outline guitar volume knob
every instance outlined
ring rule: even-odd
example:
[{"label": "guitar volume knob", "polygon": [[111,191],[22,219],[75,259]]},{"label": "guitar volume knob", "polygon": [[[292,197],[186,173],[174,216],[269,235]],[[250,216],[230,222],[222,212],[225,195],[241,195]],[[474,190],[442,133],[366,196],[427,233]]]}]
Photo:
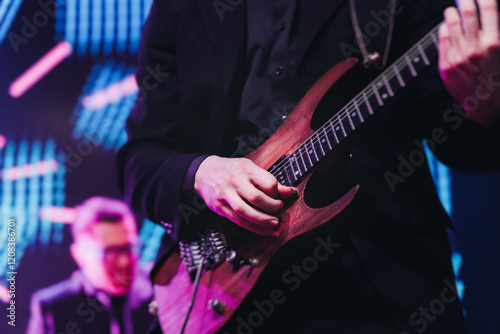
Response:
[{"label": "guitar volume knob", "polygon": [[237,252],[234,250],[229,251],[226,255],[226,262],[230,262],[230,263],[235,261],[237,257]]},{"label": "guitar volume knob", "polygon": [[248,265],[249,265],[253,268],[258,266],[259,264],[259,259],[257,257],[253,257],[248,260]]},{"label": "guitar volume knob", "polygon": [[220,315],[222,315],[224,311],[226,304],[221,301],[217,298],[212,298],[214,299],[210,299],[208,303],[208,309],[214,310],[214,311]]}]

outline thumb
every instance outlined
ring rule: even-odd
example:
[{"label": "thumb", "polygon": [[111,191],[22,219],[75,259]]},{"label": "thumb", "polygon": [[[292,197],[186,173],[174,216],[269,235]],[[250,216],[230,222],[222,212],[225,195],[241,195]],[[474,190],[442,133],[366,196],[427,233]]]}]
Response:
[{"label": "thumb", "polygon": [[297,192],[298,191],[297,188],[293,187],[287,187],[285,186],[280,183],[278,183],[278,190],[279,194],[282,199],[286,199],[291,197],[295,195]]}]

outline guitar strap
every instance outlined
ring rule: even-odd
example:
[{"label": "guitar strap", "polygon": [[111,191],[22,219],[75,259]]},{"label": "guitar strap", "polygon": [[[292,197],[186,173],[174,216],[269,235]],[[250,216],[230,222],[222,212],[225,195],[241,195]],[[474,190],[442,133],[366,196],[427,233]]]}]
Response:
[{"label": "guitar strap", "polygon": [[[380,70],[386,66],[387,62],[393,33],[394,19],[396,8],[396,0],[384,1],[370,1],[370,5],[366,6],[366,1],[358,0],[350,0],[350,9],[351,19],[357,42],[363,57],[363,64],[367,69],[370,68]],[[363,2],[363,5],[356,6],[357,2]],[[364,26],[364,31],[360,28]]]}]

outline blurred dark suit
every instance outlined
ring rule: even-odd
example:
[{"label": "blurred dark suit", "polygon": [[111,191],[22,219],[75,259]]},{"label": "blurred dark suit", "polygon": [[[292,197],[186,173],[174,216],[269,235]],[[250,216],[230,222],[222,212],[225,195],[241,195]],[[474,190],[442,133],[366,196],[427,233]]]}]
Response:
[{"label": "blurred dark suit", "polygon": [[[153,317],[148,311],[148,304],[152,296],[152,289],[148,278],[143,274],[138,274],[128,295],[123,297],[114,297],[102,291],[98,291],[92,287],[80,271],[75,271],[70,278],[36,292],[32,295],[31,304],[31,315],[26,334],[92,333],[129,334],[146,333]],[[123,322],[123,331],[120,333],[120,321]]]}]

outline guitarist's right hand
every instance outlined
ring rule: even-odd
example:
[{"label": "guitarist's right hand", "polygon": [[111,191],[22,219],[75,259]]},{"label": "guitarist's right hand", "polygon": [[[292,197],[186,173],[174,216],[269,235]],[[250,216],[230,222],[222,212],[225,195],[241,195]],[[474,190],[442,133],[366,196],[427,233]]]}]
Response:
[{"label": "guitarist's right hand", "polygon": [[278,219],[272,215],[285,206],[282,200],[293,196],[296,192],[296,188],[283,186],[272,174],[261,168],[247,158],[225,158],[213,155],[206,158],[200,165],[195,175],[194,188],[203,199],[211,210],[229,219],[244,228],[262,235],[271,235],[278,224]]}]

